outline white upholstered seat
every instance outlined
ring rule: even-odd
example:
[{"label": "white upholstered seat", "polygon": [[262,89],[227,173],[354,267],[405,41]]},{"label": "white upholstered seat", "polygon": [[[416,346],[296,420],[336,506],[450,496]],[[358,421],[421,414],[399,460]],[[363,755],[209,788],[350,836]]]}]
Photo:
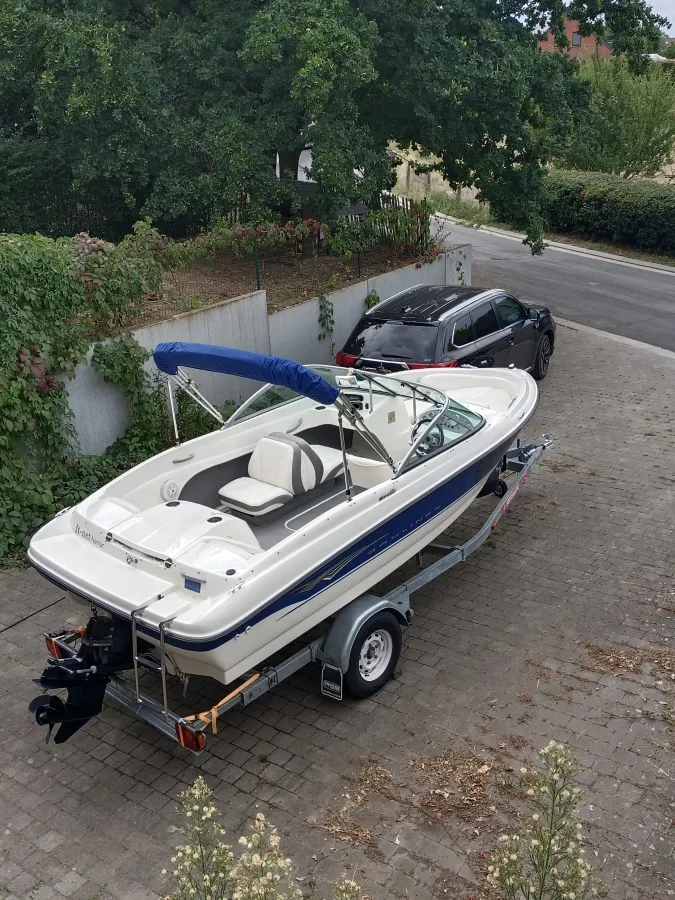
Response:
[{"label": "white upholstered seat", "polygon": [[343,468],[341,452],[332,448],[320,446],[312,446],[297,436],[278,433],[272,433],[258,442],[249,462],[248,477],[238,478],[219,489],[219,496],[232,509],[254,516],[260,516],[279,508],[292,499],[337,476]]}]

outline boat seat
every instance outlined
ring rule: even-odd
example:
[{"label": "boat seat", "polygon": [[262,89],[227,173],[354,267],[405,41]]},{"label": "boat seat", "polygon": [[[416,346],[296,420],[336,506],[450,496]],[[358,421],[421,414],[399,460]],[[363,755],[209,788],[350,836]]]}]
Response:
[{"label": "boat seat", "polygon": [[343,468],[342,452],[333,448],[310,445],[296,435],[273,433],[259,440],[249,462],[248,476],[236,479],[220,488],[219,495],[225,504],[233,510],[253,516],[261,516],[279,508],[292,499],[339,475]]}]

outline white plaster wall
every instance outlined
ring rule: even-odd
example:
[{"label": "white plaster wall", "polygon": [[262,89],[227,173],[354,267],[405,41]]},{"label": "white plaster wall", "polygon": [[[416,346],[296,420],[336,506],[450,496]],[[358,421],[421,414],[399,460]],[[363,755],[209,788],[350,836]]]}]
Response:
[{"label": "white plaster wall", "polygon": [[[465,245],[448,251],[429,264],[407,266],[328,294],[334,313],[333,348],[330,339],[319,341],[319,302],[317,298],[268,315],[265,291],[259,291],[206,308],[184,313],[157,324],[138,329],[134,334],[140,344],[150,350],[162,341],[179,341],[223,345],[288,358],[303,363],[330,363],[365,310],[365,296],[374,289],[381,300],[416,284],[471,284],[471,246]],[[66,384],[81,450],[86,453],[100,453],[125,431],[128,425],[128,416],[122,390],[107,384],[90,365],[77,366],[75,378]],[[247,380],[205,372],[190,371],[201,390],[210,401],[217,404],[229,399],[241,402],[258,388],[258,384]],[[147,371],[156,371],[151,361]]]}]

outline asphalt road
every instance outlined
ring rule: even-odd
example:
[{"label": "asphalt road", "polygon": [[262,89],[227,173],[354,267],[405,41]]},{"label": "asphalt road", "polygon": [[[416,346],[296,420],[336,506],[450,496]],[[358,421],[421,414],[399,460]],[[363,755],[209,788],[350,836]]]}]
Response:
[{"label": "asphalt road", "polygon": [[504,287],[529,304],[549,306],[554,315],[596,328],[675,351],[675,267],[671,274],[629,262],[600,259],[591,255],[549,247],[542,256],[534,257],[518,237],[499,235],[491,232],[449,224],[444,232],[455,243],[471,243],[473,247],[472,283],[477,286]]}]

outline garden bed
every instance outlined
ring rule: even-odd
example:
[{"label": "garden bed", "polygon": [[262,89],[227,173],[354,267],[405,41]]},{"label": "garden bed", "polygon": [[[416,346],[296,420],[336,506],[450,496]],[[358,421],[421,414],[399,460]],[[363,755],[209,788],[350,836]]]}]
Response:
[{"label": "garden bed", "polygon": [[[360,263],[356,257],[348,260],[343,257],[325,254],[300,260],[288,253],[260,255],[260,289],[267,291],[267,308],[271,313],[373,277],[411,264],[414,260],[397,255],[391,248],[385,247],[362,255]],[[258,289],[253,256],[237,256],[233,253],[223,252],[210,259],[201,259],[185,271],[172,272],[166,275],[163,293],[150,295],[145,298],[143,311],[124,324],[126,328],[152,324],[190,310],[201,309]]]},{"label": "garden bed", "polygon": [[[356,256],[348,260],[343,257],[326,254],[300,259],[289,253],[269,252],[260,254],[260,288],[267,292],[268,311],[272,313],[282,309],[383,273],[411,264],[414,260],[400,256],[388,246],[362,254],[360,263]],[[164,292],[145,297],[145,309],[137,316],[125,323],[125,327],[137,327],[155,323],[187,311],[204,308],[229,298],[233,298],[257,290],[255,262],[253,255],[237,255],[230,252],[220,252],[212,259],[200,259],[187,270],[171,272],[166,276]]]}]

